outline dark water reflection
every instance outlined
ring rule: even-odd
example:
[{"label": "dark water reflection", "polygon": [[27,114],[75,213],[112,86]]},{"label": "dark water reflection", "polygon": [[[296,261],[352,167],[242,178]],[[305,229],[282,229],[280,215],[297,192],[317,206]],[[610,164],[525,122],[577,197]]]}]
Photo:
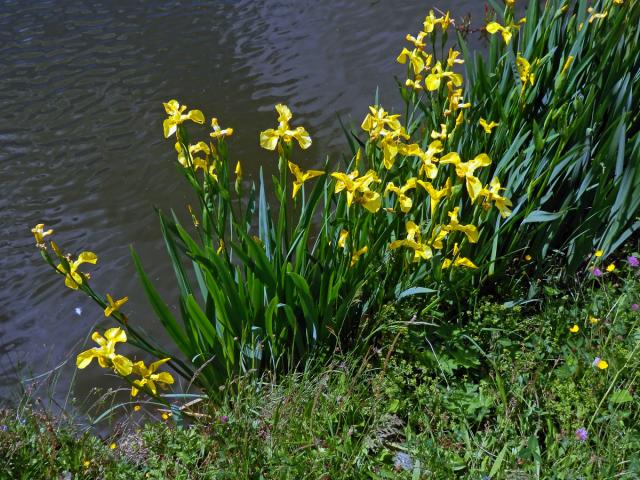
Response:
[{"label": "dark water reflection", "polygon": [[[2,190],[0,201],[0,397],[9,398],[19,376],[41,373],[71,358],[63,370],[59,391],[64,392],[74,369],[72,356],[95,324],[108,326],[99,309],[71,290],[40,259],[28,229],[42,221],[56,230],[56,241],[70,251],[93,250],[101,260],[92,273],[96,290],[131,296],[127,311],[132,319],[153,331],[155,325],[133,272],[128,249],[134,243],[161,292],[172,293],[173,277],[164,251],[152,205],[182,210],[191,197],[174,166],[173,144],[161,138],[162,102],[174,97],[236,129],[230,145],[235,159],[241,159],[250,176],[261,166],[272,169],[274,156],[258,148],[258,132],[277,123],[272,105],[283,100],[293,109],[296,123],[307,126],[315,145],[297,159],[307,167],[320,164],[327,151],[336,152],[344,145],[336,115],[359,124],[378,86],[385,106],[397,104],[393,76],[404,71],[395,61],[407,32],[416,33],[431,2],[383,0],[143,1],[17,1],[0,1],[0,175]],[[474,0],[443,0],[436,6],[452,10],[457,18],[470,13],[479,22],[485,3]],[[83,392],[92,384],[105,382],[98,368],[82,372],[76,391]]]}]

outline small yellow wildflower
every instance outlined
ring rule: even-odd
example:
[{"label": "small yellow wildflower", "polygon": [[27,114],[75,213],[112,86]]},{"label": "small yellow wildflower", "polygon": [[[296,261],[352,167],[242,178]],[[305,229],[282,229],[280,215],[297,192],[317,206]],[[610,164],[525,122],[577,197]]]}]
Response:
[{"label": "small yellow wildflower", "polygon": [[482,118],[480,118],[479,122],[480,126],[484,129],[485,133],[490,134],[491,134],[493,129],[499,125],[499,123],[493,121],[489,122]]},{"label": "small yellow wildflower", "polygon": [[128,297],[124,297],[120,300],[114,301],[111,295],[107,294],[106,296],[108,304],[104,311],[105,318],[111,316],[113,312],[119,311],[119,308],[123,305],[128,301]]},{"label": "small yellow wildflower", "polygon": [[593,316],[589,315],[588,319],[591,324],[594,325],[598,323],[599,323],[599,319]]},{"label": "small yellow wildflower", "polygon": [[608,273],[609,272],[613,272],[616,268],[615,264],[613,263],[612,263],[608,265],[606,269]]},{"label": "small yellow wildflower", "polygon": [[169,117],[163,121],[163,132],[166,139],[175,133],[178,125],[182,124],[184,121],[189,120],[199,124],[203,124],[205,120],[203,113],[199,110],[192,110],[185,114],[183,113],[187,108],[186,104],[181,106],[177,100],[171,100],[163,104],[166,112]]},{"label": "small yellow wildflower", "polygon": [[141,406],[139,405],[135,405],[133,409],[136,413],[137,412],[141,410]]},{"label": "small yellow wildflower", "polygon": [[594,254],[595,257],[599,258],[603,256],[604,252],[603,250],[597,250]]},{"label": "small yellow wildflower", "polygon": [[92,333],[92,340],[100,346],[85,351],[78,354],[76,362],[77,368],[82,369],[86,368],[95,357],[102,368],[108,368],[112,366],[119,375],[127,376],[132,372],[132,361],[121,355],[115,353],[115,347],[117,343],[123,343],[127,341],[126,333],[119,327],[115,327],[105,331],[104,337],[97,332]]},{"label": "small yellow wildflower", "polygon": [[167,420],[168,420],[171,415],[171,413],[162,413],[161,418],[162,416],[162,419],[166,421]]},{"label": "small yellow wildflower", "polygon": [[[86,251],[79,254],[78,258],[74,261],[69,258],[68,261],[68,271],[62,263],[58,264],[56,268],[59,272],[65,275],[65,286],[76,291],[83,281],[82,277],[78,271],[78,268],[81,264],[86,263],[96,264],[98,259],[95,253]],[[89,278],[89,274],[83,274],[88,278]]]},{"label": "small yellow wildflower", "polygon": [[368,252],[368,246],[365,246],[355,252],[352,256],[350,265],[353,266],[357,263],[360,257],[364,254]]},{"label": "small yellow wildflower", "polygon": [[38,224],[33,228],[31,230],[35,238],[36,244],[39,248],[44,246],[44,238],[54,233],[55,232],[51,229],[44,231],[44,224],[40,223],[42,224]]},{"label": "small yellow wildflower", "polygon": [[324,173],[323,171],[315,170],[308,170],[307,172],[303,173],[299,166],[290,161],[289,160],[288,165],[291,172],[295,177],[293,184],[292,198],[294,198],[302,186],[304,182],[310,179],[323,175]]},{"label": "small yellow wildflower", "polygon": [[569,331],[572,333],[578,333],[580,329],[580,327],[576,324],[573,325],[573,326],[569,328]]},{"label": "small yellow wildflower", "polygon": [[85,460],[83,463],[83,466],[86,470],[91,464],[91,460]]},{"label": "small yellow wildflower", "polygon": [[526,260],[524,261],[531,261],[532,259],[531,255],[527,255],[529,254],[525,255],[524,259]]},{"label": "small yellow wildflower", "polygon": [[608,368],[608,362],[602,359],[597,358],[595,363],[594,361],[594,363],[596,367],[602,370],[604,370]]},{"label": "small yellow wildflower", "polygon": [[117,447],[116,443],[111,443],[109,447],[112,450],[116,449]]},{"label": "small yellow wildflower", "polygon": [[294,138],[298,143],[302,149],[306,149],[310,147],[312,143],[311,137],[304,127],[300,126],[291,131],[289,121],[292,117],[291,110],[285,105],[281,104],[277,104],[275,108],[278,114],[278,118],[279,124],[277,129],[268,129],[260,133],[260,144],[262,148],[274,151],[280,139],[287,144],[291,143]]}]

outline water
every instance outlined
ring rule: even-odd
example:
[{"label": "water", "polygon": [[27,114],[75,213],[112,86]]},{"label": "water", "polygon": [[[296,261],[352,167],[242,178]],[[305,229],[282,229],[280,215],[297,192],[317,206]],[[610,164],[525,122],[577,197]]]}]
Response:
[{"label": "water", "polygon": [[[358,126],[379,87],[383,105],[398,105],[394,77],[405,72],[395,61],[407,32],[417,33],[430,2],[385,0],[141,1],[16,1],[0,1],[0,175],[1,181],[0,216],[0,400],[14,398],[18,379],[40,374],[62,364],[57,395],[63,395],[75,369],[74,359],[92,328],[112,326],[97,307],[66,287],[40,258],[29,229],[40,221],[56,230],[56,241],[68,251],[92,250],[99,255],[99,265],[91,271],[95,290],[131,298],[125,309],[130,318],[152,332],[158,331],[130,262],[129,245],[136,246],[150,275],[171,303],[174,279],[160,237],[153,206],[184,211],[191,195],[176,170],[172,143],[163,139],[161,124],[164,114],[161,102],[175,98],[236,130],[230,143],[233,159],[242,159],[246,174],[253,177],[260,166],[272,171],[275,161],[274,155],[258,148],[258,131],[277,125],[273,105],[285,101],[294,111],[294,125],[304,125],[311,134],[315,145],[296,158],[306,169],[322,164],[327,151],[335,155],[345,146],[336,115]],[[483,19],[484,3],[473,0],[444,0],[437,6],[454,11],[456,19],[470,13],[477,24]],[[76,395],[87,391],[93,385],[106,383],[104,372],[94,366],[82,372],[75,386]]]}]

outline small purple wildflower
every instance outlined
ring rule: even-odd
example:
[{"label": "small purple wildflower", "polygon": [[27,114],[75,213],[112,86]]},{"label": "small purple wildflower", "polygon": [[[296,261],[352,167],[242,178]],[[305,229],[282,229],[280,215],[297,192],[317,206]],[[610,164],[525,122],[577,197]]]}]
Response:
[{"label": "small purple wildflower", "polygon": [[5,425],[0,425],[0,431],[6,432],[8,429],[9,428]]},{"label": "small purple wildflower", "polygon": [[628,264],[632,267],[636,267],[640,266],[640,261],[637,257],[633,256],[628,256],[627,259]]},{"label": "small purple wildflower", "polygon": [[601,270],[597,267],[596,267],[592,270],[592,274],[596,277],[601,277],[603,274]]},{"label": "small purple wildflower", "polygon": [[587,440],[588,434],[587,429],[583,427],[579,427],[575,432],[575,438],[579,441],[583,442]]},{"label": "small purple wildflower", "polygon": [[220,421],[222,424],[226,424],[228,421],[228,416],[226,415],[224,415],[220,417]]},{"label": "small purple wildflower", "polygon": [[413,460],[411,456],[406,453],[402,452],[397,452],[394,457],[394,465],[397,470],[405,470],[409,471],[413,469]]},{"label": "small purple wildflower", "polygon": [[635,312],[636,311],[638,311],[640,307],[637,303],[633,303],[631,306],[631,310]]},{"label": "small purple wildflower", "polygon": [[595,357],[595,358],[592,364],[593,366],[597,366],[598,362],[599,363],[601,359],[600,357]]}]

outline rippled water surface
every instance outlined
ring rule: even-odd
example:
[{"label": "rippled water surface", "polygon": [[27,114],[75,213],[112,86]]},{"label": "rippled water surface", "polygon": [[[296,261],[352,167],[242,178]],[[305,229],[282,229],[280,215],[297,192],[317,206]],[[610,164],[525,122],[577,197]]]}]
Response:
[{"label": "rippled water surface", "polygon": [[[155,325],[130,262],[129,245],[135,246],[160,290],[172,301],[173,274],[166,259],[153,206],[183,211],[190,197],[181,176],[176,172],[172,142],[162,139],[161,124],[164,114],[161,102],[173,98],[219,118],[223,126],[233,126],[236,133],[230,142],[233,158],[242,160],[250,176],[261,166],[272,168],[274,156],[258,147],[258,131],[276,125],[273,104],[284,101],[293,109],[295,124],[305,124],[315,144],[297,159],[308,167],[322,163],[327,152],[335,155],[344,145],[337,114],[358,125],[379,86],[383,105],[398,105],[393,78],[405,71],[395,61],[407,32],[417,32],[430,5],[453,11],[457,19],[469,13],[479,22],[485,5],[477,0],[407,1],[383,0],[95,1],[0,1],[0,250],[0,397],[10,398],[19,378],[40,374],[72,358],[60,371],[62,392],[74,371],[73,357],[94,325],[109,326],[99,309],[78,293],[70,291],[39,257],[29,229],[41,221],[56,230],[56,240],[69,251],[93,250],[101,259],[91,278],[97,290],[131,297],[126,310],[132,320],[154,332]],[[80,375],[75,393],[83,393],[104,374],[93,367]]]}]

